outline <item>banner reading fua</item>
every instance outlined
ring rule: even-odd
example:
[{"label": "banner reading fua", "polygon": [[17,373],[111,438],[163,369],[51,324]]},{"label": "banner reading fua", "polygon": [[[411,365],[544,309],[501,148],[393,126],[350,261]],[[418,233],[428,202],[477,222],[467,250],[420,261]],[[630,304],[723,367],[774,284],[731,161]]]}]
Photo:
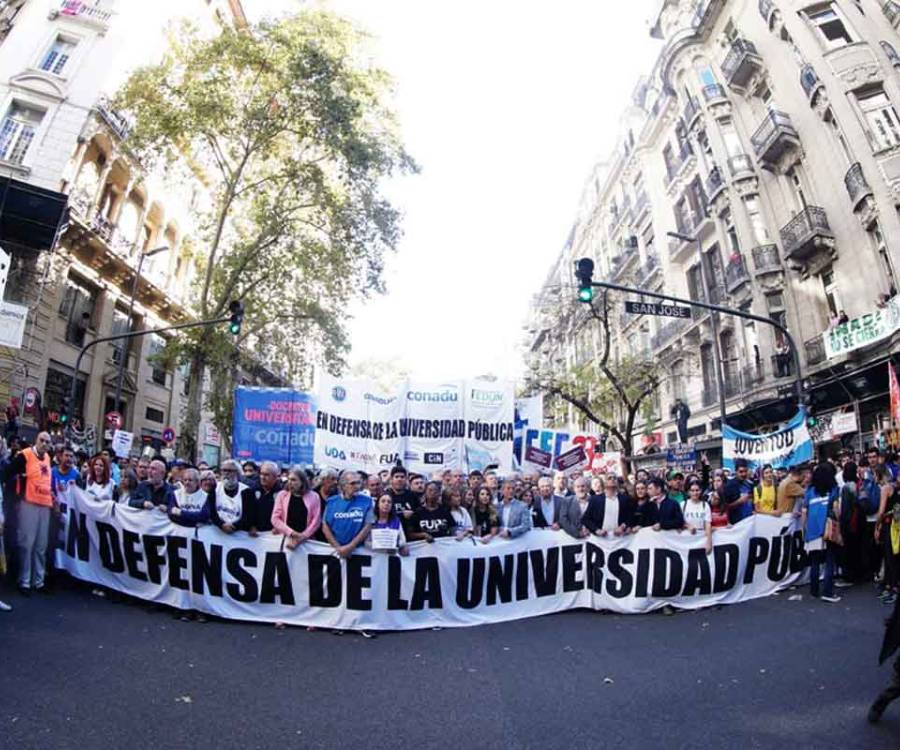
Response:
[{"label": "banner reading fua", "polygon": [[315,462],[340,469],[358,469],[373,473],[400,461],[411,471],[426,474],[447,469],[471,470],[495,464],[505,471],[511,470],[513,437],[513,388],[511,383],[476,380],[447,382],[438,384],[407,382],[390,392],[381,391],[374,382],[363,379],[341,379],[325,376],[320,379],[316,427]]},{"label": "banner reading fua", "polygon": [[73,485],[67,495],[62,546],[56,552],[56,564],[78,578],[154,602],[240,620],[288,623],[305,626],[391,630],[474,625],[518,619],[578,608],[630,613],[648,612],[670,603],[685,610],[763,597],[804,578],[807,562],[796,520],[754,515],[731,528],[715,530],[712,553],[705,552],[703,535],[647,530],[620,538],[575,540],[561,531],[536,529],[514,540],[497,539],[488,544],[449,539],[411,544],[408,558],[358,550],[347,560],[336,557],[330,546],[308,541],[293,551],[283,548],[282,537],[269,533],[253,538],[242,532],[228,535],[211,525],[193,529],[173,525],[164,512],[139,510],[95,500]]}]

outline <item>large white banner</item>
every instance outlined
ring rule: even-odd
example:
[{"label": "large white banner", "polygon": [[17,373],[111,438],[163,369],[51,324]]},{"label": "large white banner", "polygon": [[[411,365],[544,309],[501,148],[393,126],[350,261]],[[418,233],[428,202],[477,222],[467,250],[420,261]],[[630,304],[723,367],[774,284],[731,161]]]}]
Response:
[{"label": "large white banner", "polygon": [[647,529],[622,538],[575,540],[561,531],[536,529],[514,540],[497,539],[487,544],[447,539],[411,545],[407,558],[360,549],[344,561],[326,545],[308,541],[293,551],[282,548],[282,537],[270,533],[251,538],[242,531],[228,536],[212,525],[194,529],[172,525],[164,512],[131,509],[91,498],[75,487],[68,492],[63,544],[56,552],[57,565],[79,578],[145,599],[184,609],[194,609],[231,619],[289,623],[306,626],[398,630],[440,626],[464,626],[518,619],[577,608],[630,613],[648,612],[668,604],[689,609],[762,597],[804,579],[807,562],[796,520],[758,515],[715,533],[712,553],[707,553],[701,535]]},{"label": "large white banner", "polygon": [[314,456],[315,463],[339,469],[359,469],[370,473],[388,468],[400,459],[409,470],[427,475],[446,469],[474,470],[495,464],[503,471],[511,471],[513,438],[513,388],[511,383],[476,380],[433,384],[407,381],[391,392],[382,392],[374,382],[363,379],[340,379],[325,375],[320,379]]}]

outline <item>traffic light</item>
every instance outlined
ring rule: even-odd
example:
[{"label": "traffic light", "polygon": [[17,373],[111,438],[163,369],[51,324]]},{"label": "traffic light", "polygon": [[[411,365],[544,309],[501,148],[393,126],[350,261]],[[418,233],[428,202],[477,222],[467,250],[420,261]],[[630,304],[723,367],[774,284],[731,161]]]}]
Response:
[{"label": "traffic light", "polygon": [[240,334],[244,313],[244,308],[243,303],[237,300],[235,300],[230,302],[229,306],[230,316],[229,330],[232,335],[236,336]]},{"label": "traffic light", "polygon": [[813,429],[818,425],[818,419],[815,413],[815,409],[814,400],[811,392],[805,391],[802,397],[802,403],[806,412],[806,424],[808,428]]},{"label": "traffic light", "polygon": [[70,405],[68,396],[63,396],[61,400],[58,416],[58,420],[61,425],[68,425]]},{"label": "traffic light", "polygon": [[582,302],[591,303],[593,298],[593,293],[592,280],[594,268],[594,262],[589,258],[582,258],[576,262],[576,269],[575,274],[579,284],[578,298]]}]

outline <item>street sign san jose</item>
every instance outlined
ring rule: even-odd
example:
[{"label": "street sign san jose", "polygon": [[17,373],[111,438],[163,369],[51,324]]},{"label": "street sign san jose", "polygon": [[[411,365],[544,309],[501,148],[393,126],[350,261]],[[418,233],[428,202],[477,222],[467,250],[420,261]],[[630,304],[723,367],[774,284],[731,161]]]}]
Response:
[{"label": "street sign san jose", "polygon": [[691,317],[691,307],[661,303],[647,302],[642,302],[625,300],[625,311],[634,314],[642,314],[662,316],[677,318],[687,318]]}]

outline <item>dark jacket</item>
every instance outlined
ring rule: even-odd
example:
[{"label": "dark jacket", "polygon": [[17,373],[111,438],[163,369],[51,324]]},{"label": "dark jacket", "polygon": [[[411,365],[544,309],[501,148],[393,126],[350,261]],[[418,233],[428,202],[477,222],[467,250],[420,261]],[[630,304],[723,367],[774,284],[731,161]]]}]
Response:
[{"label": "dark jacket", "polygon": [[[533,499],[531,509],[534,528],[548,528],[551,524],[547,522],[544,516],[542,506],[542,499],[539,495],[535,495]],[[551,498],[553,505],[553,523],[559,523],[560,509],[563,500],[560,496],[552,495]]]},{"label": "dark jacket", "polygon": [[252,505],[252,518],[247,527],[252,528],[259,532],[268,532],[273,530],[271,519],[274,508],[276,496],[281,492],[283,488],[281,482],[277,481],[272,489],[268,492],[263,489],[261,485],[254,489],[254,501]]},{"label": "dark jacket", "polygon": [[129,501],[129,506],[133,508],[142,509],[145,502],[149,501],[155,506],[163,505],[169,508],[176,503],[174,492],[174,487],[167,482],[163,482],[159,487],[155,487],[148,479],[139,483],[135,490],[131,495]]},{"label": "dark jacket", "polygon": [[678,502],[666,495],[660,503],[658,513],[658,522],[662,530],[676,530],[684,528],[685,524],[682,508]]},{"label": "dark jacket", "polygon": [[[606,504],[606,497],[605,493],[591,498],[581,520],[582,525],[592,533],[598,532],[603,526]],[[628,496],[620,493],[618,497],[619,503],[617,526],[624,524],[629,527],[632,525],[633,513],[633,504]]]},{"label": "dark jacket", "polygon": [[657,504],[653,501],[648,499],[644,504],[634,503],[632,510],[632,526],[645,528],[652,526],[658,522],[659,510]]}]

